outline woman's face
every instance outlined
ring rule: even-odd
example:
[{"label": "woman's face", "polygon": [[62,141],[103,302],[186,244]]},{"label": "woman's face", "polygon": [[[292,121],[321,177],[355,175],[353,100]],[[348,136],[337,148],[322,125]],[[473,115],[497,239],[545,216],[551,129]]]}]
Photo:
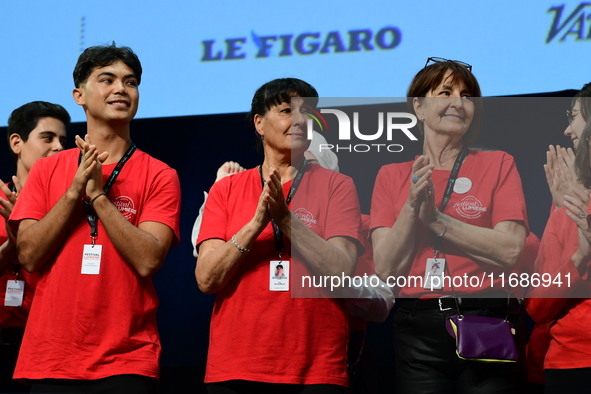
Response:
[{"label": "woman's face", "polygon": [[441,84],[428,92],[424,99],[414,98],[414,105],[415,111],[419,119],[423,118],[423,123],[425,135],[430,133],[441,134],[456,136],[460,138],[468,131],[474,115],[474,105],[464,83],[458,80],[452,85],[452,77],[451,72],[448,72],[443,79]]},{"label": "woman's face", "polygon": [[574,105],[571,111],[573,120],[565,130],[564,134],[572,140],[575,151],[578,146],[580,141],[579,141],[586,123],[580,111],[580,102],[581,101],[577,100]]},{"label": "woman's face", "polygon": [[307,138],[307,116],[303,114],[304,106],[304,101],[301,97],[294,96],[290,102],[286,102],[273,106],[263,115],[255,115],[254,121],[257,132],[263,137],[264,145],[274,150],[279,151],[293,150],[295,153],[300,154],[306,151],[309,146],[310,142]]}]

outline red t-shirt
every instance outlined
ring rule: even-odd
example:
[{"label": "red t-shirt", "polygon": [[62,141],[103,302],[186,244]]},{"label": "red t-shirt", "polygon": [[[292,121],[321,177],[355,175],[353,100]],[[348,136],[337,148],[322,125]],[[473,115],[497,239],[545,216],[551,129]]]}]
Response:
[{"label": "red t-shirt", "polygon": [[528,375],[528,382],[538,384],[545,384],[544,361],[550,344],[551,338],[549,331],[550,323],[546,323],[542,324],[535,324],[529,338],[526,349],[526,355]]},{"label": "red t-shirt", "polygon": [[[526,207],[520,179],[513,157],[502,151],[487,152],[471,150],[460,169],[456,183],[462,178],[468,178],[471,182],[471,187],[462,194],[453,191],[444,213],[465,223],[491,229],[500,222],[509,220],[527,223]],[[413,162],[389,164],[381,168],[376,180],[372,198],[370,228],[392,227],[408,198]],[[498,274],[504,271],[491,265],[476,262],[456,245],[444,240],[443,245],[447,267],[445,274],[451,277],[468,275],[481,278],[483,273],[496,275],[493,290],[503,291]],[[414,276],[424,278],[427,259],[434,257],[432,232],[419,222],[416,233],[415,258],[407,277]],[[446,281],[443,289],[437,290],[425,289],[421,286],[408,286],[408,281],[406,287],[392,289],[401,297],[437,297],[451,294],[451,289]],[[440,206],[451,171],[447,170],[433,170],[432,179],[434,185],[436,205]],[[467,286],[455,286],[456,294],[472,294],[492,289]],[[490,284],[490,278],[485,283]]]},{"label": "red t-shirt", "polygon": [[[211,320],[210,341],[205,382],[216,382],[236,379],[274,383],[348,385],[346,368],[348,333],[347,314],[342,299],[326,298],[293,298],[303,275],[314,275],[298,257],[292,254],[290,241],[284,236],[284,260],[290,260],[290,291],[269,291],[270,261],[277,259],[272,227],[269,223],[244,259],[237,273],[217,295]],[[289,208],[315,233],[324,239],[340,236],[360,240],[360,213],[355,186],[350,178],[311,163]],[[206,205],[197,245],[208,239],[230,240],[254,215],[262,190],[261,179],[256,168],[223,179],[212,187]],[[292,182],[284,184],[284,194],[286,197]],[[322,297],[321,290],[315,289],[312,296]]]},{"label": "red t-shirt", "polygon": [[[25,280],[25,289],[22,306],[18,307],[10,307],[4,306],[5,300],[7,281],[16,279],[14,267],[19,264],[15,256],[14,260],[7,265],[4,270],[0,270],[0,327],[24,327],[26,323],[38,279],[38,274],[30,274],[23,269],[19,269],[18,280]],[[8,237],[4,223],[0,223],[0,245],[7,241]]]},{"label": "red t-shirt", "polygon": [[[540,274],[549,274],[554,282],[559,273],[562,284],[558,287],[558,281],[548,287],[541,286],[531,290],[528,296],[537,298],[526,298],[526,309],[536,323],[550,323],[550,345],[545,357],[544,368],[549,369],[591,368],[591,332],[589,328],[591,321],[591,279],[587,272],[581,277],[571,258],[578,249],[578,237],[577,226],[566,214],[566,208],[560,208],[552,213],[546,227],[541,243],[540,250],[536,264],[536,272]],[[566,278],[570,275],[570,281]]]},{"label": "red t-shirt", "polygon": [[[160,342],[156,324],[157,296],[151,278],[141,278],[131,266],[126,263],[110,241],[104,228],[99,220],[97,244],[102,245],[102,255],[99,275],[81,275],[83,246],[90,243],[90,228],[85,217],[82,200],[77,205],[67,227],[64,240],[53,257],[48,260],[40,271],[40,278],[20,352],[14,377],[33,379],[97,379],[120,374],[134,374],[157,377],[159,368]],[[135,227],[146,220],[165,224],[174,230],[173,246],[179,243],[180,186],[176,171],[138,149],[124,166],[107,197]],[[64,194],[70,185],[78,167],[79,149],[71,149],[38,161],[33,168],[17,202],[9,223],[16,229],[20,220],[27,219],[41,220]],[[116,165],[103,165],[103,183],[108,178]]]}]

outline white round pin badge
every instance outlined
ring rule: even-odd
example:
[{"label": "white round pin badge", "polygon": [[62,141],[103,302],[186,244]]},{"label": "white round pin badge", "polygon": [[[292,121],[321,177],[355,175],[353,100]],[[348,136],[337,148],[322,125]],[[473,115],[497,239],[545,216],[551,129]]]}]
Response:
[{"label": "white round pin badge", "polygon": [[462,178],[457,178],[454,184],[454,188],[453,189],[455,193],[460,194],[464,194],[468,192],[471,188],[472,186],[472,182],[469,178],[465,177],[460,177]]}]

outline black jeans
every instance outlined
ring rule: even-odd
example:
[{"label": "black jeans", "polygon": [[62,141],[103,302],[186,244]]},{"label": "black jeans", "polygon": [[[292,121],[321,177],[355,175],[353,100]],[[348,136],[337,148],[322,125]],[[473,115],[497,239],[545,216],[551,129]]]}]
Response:
[{"label": "black jeans", "polygon": [[156,391],[157,379],[151,377],[129,374],[127,375],[118,375],[96,380],[51,379],[32,380],[31,393],[60,393],[83,394],[154,394]]},{"label": "black jeans", "polygon": [[577,368],[573,369],[546,369],[546,382],[545,393],[548,394],[563,393],[576,394],[589,393],[591,390],[589,384],[591,373],[591,368]]},{"label": "black jeans", "polygon": [[344,394],[346,389],[344,386],[325,384],[302,385],[294,384],[281,384],[252,381],[238,380],[227,381],[208,384],[208,394],[248,394],[252,393],[263,394],[273,394],[277,393],[286,394]]},{"label": "black jeans", "polygon": [[[523,393],[527,377],[525,363],[525,329],[522,311],[518,304],[511,307],[510,319],[518,332],[515,338],[521,361],[514,363],[490,363],[462,360],[456,355],[455,339],[450,336],[445,327],[445,318],[458,313],[455,309],[443,312],[438,309],[423,310],[399,308],[394,319],[394,338],[396,393],[401,394],[455,393],[460,394],[476,393],[480,394],[499,393]],[[503,307],[470,309],[461,308],[463,314],[497,317],[504,318],[507,313],[507,306]]]}]

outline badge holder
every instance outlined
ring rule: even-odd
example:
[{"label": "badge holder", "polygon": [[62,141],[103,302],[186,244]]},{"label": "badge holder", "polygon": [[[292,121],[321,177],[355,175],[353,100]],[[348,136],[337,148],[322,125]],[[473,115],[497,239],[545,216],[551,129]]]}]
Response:
[{"label": "badge holder", "polygon": [[272,260],[270,263],[270,291],[289,291],[289,278],[290,262],[287,260],[282,260],[282,253],[278,253],[278,260]]},{"label": "badge holder", "polygon": [[[283,251],[283,234],[272,218],[271,221],[275,243],[276,252],[278,253],[278,259],[270,261],[270,278],[269,291],[289,291],[290,261],[282,259]],[[287,197],[285,201],[288,206],[295,194],[307,169],[309,162],[305,159],[304,159],[295,177]],[[262,168],[260,165],[258,170],[263,188],[264,189],[265,182],[262,175]]]},{"label": "badge holder", "polygon": [[446,259],[439,257],[439,253],[435,248],[434,253],[434,258],[428,258],[426,261],[426,265],[424,281],[424,289],[435,290],[440,290],[443,286],[445,266],[446,266]]},{"label": "badge holder", "polygon": [[23,302],[24,297],[25,281],[23,280],[18,280],[18,277],[20,269],[20,265],[15,265],[14,269],[15,275],[15,279],[8,279],[6,287],[5,299],[4,306],[11,307],[21,307]]}]

